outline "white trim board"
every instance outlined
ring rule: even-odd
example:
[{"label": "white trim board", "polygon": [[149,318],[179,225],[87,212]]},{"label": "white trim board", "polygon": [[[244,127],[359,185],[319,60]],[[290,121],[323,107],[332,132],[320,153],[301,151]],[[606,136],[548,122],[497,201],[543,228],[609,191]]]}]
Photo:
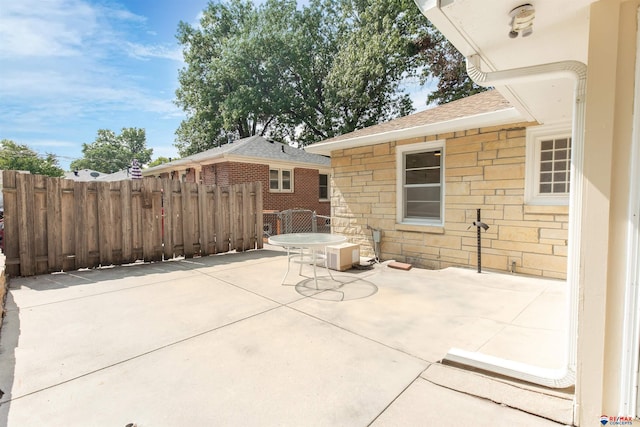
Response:
[{"label": "white trim board", "polygon": [[[630,176],[627,247],[627,266],[626,270],[622,354],[621,367],[620,404],[619,413],[637,418],[640,414],[640,396],[638,392],[640,363],[640,27],[637,31],[636,44],[635,84]],[[637,13],[637,21],[640,25],[640,7]]]},{"label": "white trim board", "polygon": [[307,152],[329,156],[332,151],[353,148],[418,137],[434,135],[476,128],[486,127],[527,121],[515,108],[511,107],[506,109],[471,116],[467,116],[441,122],[433,123],[367,135],[359,136],[332,142],[323,142],[310,145],[304,148]]}]

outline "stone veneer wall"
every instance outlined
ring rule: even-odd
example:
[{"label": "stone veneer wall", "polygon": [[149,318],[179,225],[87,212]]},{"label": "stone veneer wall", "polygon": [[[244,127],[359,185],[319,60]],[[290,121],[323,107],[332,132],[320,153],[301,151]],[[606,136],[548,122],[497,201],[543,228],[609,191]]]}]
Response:
[{"label": "stone veneer wall", "polygon": [[[381,259],[407,262],[419,267],[438,269],[450,266],[466,266],[473,267],[477,266],[476,229],[467,227],[476,219],[476,208],[482,208],[482,220],[490,226],[489,231],[482,233],[482,268],[511,272],[513,262],[516,272],[547,277],[566,278],[566,264],[568,229],[568,206],[537,206],[524,204],[525,150],[525,135],[527,123],[499,126],[424,137],[332,152],[332,222],[333,232],[349,236],[352,242],[361,244],[363,256],[373,256],[372,232],[366,226],[382,229]],[[397,224],[396,219],[396,145],[445,139],[445,227],[431,227]]]}]

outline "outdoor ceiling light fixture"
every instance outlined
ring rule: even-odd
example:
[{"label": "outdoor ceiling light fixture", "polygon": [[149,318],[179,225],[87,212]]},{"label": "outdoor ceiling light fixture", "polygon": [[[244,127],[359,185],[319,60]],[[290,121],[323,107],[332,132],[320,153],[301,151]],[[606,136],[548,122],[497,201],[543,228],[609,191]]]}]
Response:
[{"label": "outdoor ceiling light fixture", "polygon": [[535,17],[535,10],[532,4],[527,3],[515,8],[508,13],[511,18],[509,37],[512,38],[516,38],[520,34],[524,37],[531,35],[533,31],[533,21]]}]

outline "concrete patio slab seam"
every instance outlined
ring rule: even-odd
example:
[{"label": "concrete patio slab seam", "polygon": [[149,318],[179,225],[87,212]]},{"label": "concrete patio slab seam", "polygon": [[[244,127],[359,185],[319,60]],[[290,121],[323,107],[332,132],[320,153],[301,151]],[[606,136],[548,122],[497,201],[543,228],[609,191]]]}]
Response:
[{"label": "concrete patio slab seam", "polygon": [[[287,305],[276,300],[264,295],[246,288],[238,285],[223,278],[217,276],[213,274],[196,270],[199,274],[208,277],[212,278],[231,286],[238,289],[254,295],[274,303],[278,304],[278,306],[283,306]],[[297,301],[301,299],[307,298],[307,297],[300,295],[300,297]]]},{"label": "concrete patio slab seam", "polygon": [[[80,296],[67,298],[55,301],[16,308],[6,308],[7,312],[19,310],[29,309],[59,304],[71,301],[86,299],[115,293],[129,290],[134,289],[152,286],[156,286],[159,284],[168,283],[174,280],[167,280],[165,281],[160,281],[137,285],[129,286],[125,288],[114,289],[112,290]],[[96,282],[91,282],[87,284],[95,283]]]},{"label": "concrete patio slab seam", "polygon": [[441,383],[433,382],[421,375],[417,380],[421,380],[431,384],[437,387],[449,390],[454,392],[459,393],[477,400],[489,402],[503,407],[512,409],[521,413],[537,417],[537,418],[557,423],[558,421],[523,409],[520,407],[511,406],[503,402],[491,399],[491,398],[467,392],[463,390],[456,388],[450,387],[445,384]]},{"label": "concrete patio slab seam", "polygon": [[[369,426],[373,425],[393,404],[410,388],[421,378],[422,372],[411,381],[407,386],[390,401],[375,417],[368,425]],[[425,371],[427,370],[429,366],[425,367]]]},{"label": "concrete patio slab seam", "polygon": [[369,341],[387,348],[398,352],[408,356],[417,360],[419,360],[427,364],[426,370],[433,362],[422,358],[414,354],[412,354],[400,348],[389,345],[377,340],[349,329],[343,326],[331,322],[296,308],[285,305],[288,308],[299,313],[309,317],[315,320],[322,322],[358,337]]},{"label": "concrete patio slab seam", "polygon": [[[337,328],[361,338],[383,346],[392,350],[397,351],[416,359],[430,364],[433,363],[401,349],[394,347],[372,338],[358,333],[358,332],[351,330],[322,318],[313,315],[300,309],[290,306],[293,304],[305,299],[312,299],[312,296],[308,296],[300,295],[300,298],[287,303],[281,303],[273,299],[235,284],[229,281],[210,273],[202,272],[198,272],[201,274],[210,277],[247,292],[263,298],[279,305],[279,307],[275,307],[273,308],[285,307],[316,320]],[[372,272],[363,276],[354,278],[344,283],[345,284],[351,283],[373,275],[377,272],[373,271]],[[329,291],[320,289],[316,295]],[[331,303],[329,300],[327,303]]]},{"label": "concrete patio slab seam", "polygon": [[453,366],[441,364],[430,364],[420,375],[421,379],[437,386],[493,403],[544,419],[565,424],[572,424],[572,399],[567,396],[553,390],[546,390],[541,387],[515,381],[510,381],[475,371]]},{"label": "concrete patio slab seam", "polygon": [[105,370],[112,368],[157,352],[183,343],[196,338],[203,336],[221,329],[247,320],[264,314],[282,307],[283,306],[279,305],[231,322],[210,329],[161,346],[130,357],[119,361],[68,379],[31,392],[27,393],[4,400],[0,400],[0,405],[17,400],[47,390],[52,389],[56,387]]}]

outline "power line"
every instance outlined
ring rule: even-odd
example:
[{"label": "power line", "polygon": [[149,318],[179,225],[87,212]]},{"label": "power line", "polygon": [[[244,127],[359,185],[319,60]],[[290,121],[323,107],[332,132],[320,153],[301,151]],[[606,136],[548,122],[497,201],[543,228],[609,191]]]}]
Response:
[{"label": "power line", "polygon": [[56,159],[61,159],[74,161],[77,160],[100,161],[100,162],[112,164],[117,164],[122,163],[116,159],[103,158],[93,157],[73,157],[61,155],[57,155],[52,153],[43,154],[34,150],[28,151],[11,151],[0,148],[0,153],[8,152],[9,156],[15,158],[29,158],[36,157],[43,160],[47,160],[50,154]]}]

